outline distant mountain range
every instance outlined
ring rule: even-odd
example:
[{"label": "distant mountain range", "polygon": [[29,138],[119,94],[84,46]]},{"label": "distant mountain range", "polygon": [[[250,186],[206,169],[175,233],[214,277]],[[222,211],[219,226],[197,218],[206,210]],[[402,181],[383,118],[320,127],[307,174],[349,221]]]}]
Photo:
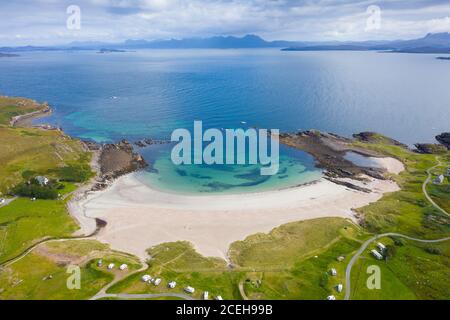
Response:
[{"label": "distant mountain range", "polygon": [[343,42],[332,41],[326,42],[275,41],[267,41],[256,35],[247,35],[243,37],[225,36],[221,36],[206,38],[197,38],[158,40],[149,41],[145,40],[127,40],[121,43],[91,42],[75,42],[62,46],[34,46],[12,47],[1,47],[0,52],[52,51],[59,50],[100,50],[112,52],[119,52],[125,49],[214,49],[253,48],[278,48],[288,51],[329,51],[333,50],[362,51],[372,50],[411,53],[450,53],[450,33],[438,33],[436,34],[429,34],[422,38],[411,40],[381,41]]},{"label": "distant mountain range", "polygon": [[364,42],[352,42],[332,44],[331,45],[321,44],[309,46],[293,46],[283,49],[285,51],[329,51],[333,50],[352,51],[366,51],[370,50],[377,51],[385,51],[403,53],[421,53],[450,54],[450,33],[438,33],[436,34],[428,34],[422,38],[410,40],[383,41],[376,43],[368,41]]}]

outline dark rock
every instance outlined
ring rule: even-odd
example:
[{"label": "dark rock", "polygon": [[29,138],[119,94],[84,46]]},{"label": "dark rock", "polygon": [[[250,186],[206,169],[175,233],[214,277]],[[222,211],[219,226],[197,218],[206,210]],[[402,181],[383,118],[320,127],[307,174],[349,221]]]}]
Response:
[{"label": "dark rock", "polygon": [[296,134],[280,134],[280,142],[292,147],[302,150],[312,155],[316,161],[317,167],[325,169],[325,175],[330,178],[334,179],[339,178],[349,178],[357,180],[364,180],[363,175],[369,176],[378,179],[385,179],[384,174],[386,171],[379,168],[361,167],[346,159],[345,156],[348,151],[352,151],[364,156],[379,157],[383,155],[357,147],[352,144],[353,140],[330,133],[325,133],[315,130],[297,132]]},{"label": "dark rock", "polygon": [[135,145],[141,148],[143,148],[147,146],[147,144],[143,141],[142,140],[140,141],[135,142]]},{"label": "dark rock", "polygon": [[449,150],[450,150],[450,132],[446,132],[441,134],[437,136],[436,135],[436,140],[443,145]]},{"label": "dark rock", "polygon": [[366,188],[361,187],[353,184],[352,183],[327,177],[326,179],[336,184],[344,186],[351,189],[366,193],[371,193],[371,190]]},{"label": "dark rock", "polygon": [[417,150],[414,150],[418,153],[425,154],[440,154],[445,153],[447,152],[447,148],[445,146],[438,144],[415,144],[415,146]]},{"label": "dark rock", "polygon": [[[127,140],[123,140],[116,144],[106,144],[102,147],[99,159],[101,175],[103,180],[111,180],[123,175],[142,169],[148,166],[148,165],[141,155],[138,154],[133,151],[133,147]],[[102,187],[101,183],[98,187]]]},{"label": "dark rock", "polygon": [[389,144],[397,146],[400,146],[405,148],[408,149],[408,146],[398,141],[393,139],[374,132],[360,132],[362,133],[355,134],[352,136],[356,139],[363,142],[374,143],[382,143]]}]

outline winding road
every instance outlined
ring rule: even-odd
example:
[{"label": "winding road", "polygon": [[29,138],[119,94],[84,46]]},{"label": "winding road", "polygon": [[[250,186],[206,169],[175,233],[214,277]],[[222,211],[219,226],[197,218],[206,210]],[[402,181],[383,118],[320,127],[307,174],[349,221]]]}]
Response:
[{"label": "winding road", "polygon": [[394,233],[384,233],[386,234],[381,234],[373,237],[366,241],[352,258],[349,263],[346,269],[345,278],[346,285],[345,286],[345,300],[350,300],[351,288],[350,290],[351,282],[351,271],[354,264],[360,256],[367,248],[371,243],[381,238],[385,237],[394,236],[418,242],[425,243],[435,243],[444,242],[450,240],[450,237],[445,238],[441,239],[431,240],[424,240],[411,237],[402,234]]},{"label": "winding road", "polygon": [[90,299],[91,300],[96,300],[106,298],[130,299],[134,300],[139,299],[151,299],[167,297],[173,297],[182,299],[187,300],[194,300],[194,298],[190,296],[184,294],[176,293],[164,293],[160,294],[104,294],[96,296]]},{"label": "winding road", "polygon": [[[350,300],[351,290],[351,271],[354,264],[360,256],[367,248],[371,243],[381,238],[390,236],[394,236],[418,242],[425,243],[437,243],[444,242],[450,240],[450,237],[440,239],[432,240],[426,240],[414,238],[406,235],[395,233],[386,233],[384,234],[377,235],[371,238],[366,241],[352,258],[349,263],[346,269],[345,280],[345,300]],[[426,187],[433,177],[431,171],[438,167],[443,165],[437,157],[438,164],[432,167],[427,170],[428,177],[424,182],[422,186],[422,190],[424,194],[427,199],[433,206],[444,214],[450,217],[450,214],[436,204],[428,194],[426,188]]]},{"label": "winding road", "polygon": [[429,195],[427,192],[426,187],[431,181],[432,179],[432,175],[431,171],[438,167],[443,166],[443,164],[437,158],[438,163],[437,165],[427,170],[428,177],[427,178],[424,182],[422,186],[422,190],[424,194],[427,199],[433,206],[444,214],[448,216],[450,216],[450,214],[448,213],[433,201],[433,200]]}]

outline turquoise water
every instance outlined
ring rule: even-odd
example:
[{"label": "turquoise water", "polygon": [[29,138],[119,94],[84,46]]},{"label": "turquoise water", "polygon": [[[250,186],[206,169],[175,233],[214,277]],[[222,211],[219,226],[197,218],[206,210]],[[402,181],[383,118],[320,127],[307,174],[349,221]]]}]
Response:
[{"label": "turquoise water", "polygon": [[[450,65],[447,61],[437,60],[434,55],[385,54],[372,52],[282,52],[276,49],[253,49],[249,50],[150,50],[113,54],[98,54],[94,52],[39,52],[23,53],[21,57],[0,59],[0,94],[30,97],[42,101],[48,101],[55,111],[51,117],[41,120],[61,126],[70,135],[99,142],[116,141],[123,138],[133,141],[145,138],[168,138],[175,128],[191,128],[194,120],[202,120],[205,128],[239,128],[244,121],[250,126],[287,131],[313,128],[348,136],[359,131],[377,131],[409,144],[432,141],[436,134],[449,130],[450,112]],[[314,168],[313,160],[306,154],[286,148],[281,149],[282,164],[279,175],[268,179],[254,175],[255,167],[195,167],[175,168],[168,162],[169,152],[157,146],[140,151],[155,169],[147,173],[145,179],[163,189],[184,192],[231,192],[254,191],[291,186],[316,179],[321,172]]]},{"label": "turquoise water", "polygon": [[302,152],[284,146],[280,146],[280,167],[278,173],[272,176],[260,176],[260,165],[187,165],[175,166],[167,155],[170,154],[171,145],[160,145],[140,150],[146,159],[153,159],[152,168],[138,177],[145,183],[149,183],[154,188],[168,192],[191,193],[202,193],[213,192],[228,193],[251,192],[259,192],[289,187],[311,182],[321,178],[322,172],[314,167],[314,161],[312,157]]}]

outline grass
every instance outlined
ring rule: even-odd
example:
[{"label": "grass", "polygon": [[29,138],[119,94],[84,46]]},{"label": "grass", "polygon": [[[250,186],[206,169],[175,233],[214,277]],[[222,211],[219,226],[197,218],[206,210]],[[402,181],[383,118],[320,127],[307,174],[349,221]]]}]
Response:
[{"label": "grass", "polygon": [[[192,296],[200,300],[204,291],[209,291],[210,298],[219,295],[227,299],[240,299],[241,297],[238,291],[238,282],[240,275],[238,272],[231,272],[226,266],[225,261],[215,258],[207,258],[202,256],[195,251],[191,244],[187,242],[176,242],[172,243],[166,243],[149,249],[149,254],[154,258],[149,261],[149,268],[145,271],[132,276],[122,281],[111,287],[108,293],[165,293],[169,292],[178,293],[184,293],[183,289],[187,286],[192,286],[197,290]],[[144,274],[148,274],[155,278],[162,278],[162,283],[158,286],[142,282],[141,278]],[[168,283],[171,281],[177,281],[177,286],[173,289],[168,289]]]},{"label": "grass", "polygon": [[427,187],[427,191],[430,196],[436,203],[437,204],[447,212],[450,212],[450,184],[446,178],[446,182],[444,184],[440,185],[429,184]]},{"label": "grass", "polygon": [[[402,240],[402,245],[396,247],[395,253],[393,257],[386,261],[379,261],[370,255],[371,246],[357,262],[354,266],[352,272],[352,299],[391,300],[427,299],[440,300],[438,299],[447,300],[450,289],[450,284],[447,279],[450,262],[450,243],[446,243],[429,245],[417,243],[412,241]],[[368,290],[366,283],[368,276],[366,271],[369,265],[376,265],[380,267],[381,273],[381,290]],[[393,245],[394,241],[390,238],[379,239],[384,244],[389,245]],[[438,254],[433,254],[429,253],[430,248],[437,249]]]},{"label": "grass", "polygon": [[[385,144],[356,143],[356,145],[365,148],[376,151],[382,154],[396,158],[404,163],[406,170],[396,176],[391,177],[400,185],[400,191],[384,195],[382,199],[377,202],[357,210],[364,218],[364,226],[370,232],[374,233],[397,232],[421,238],[438,238],[450,233],[450,219],[435,208],[428,202],[422,191],[422,185],[427,177],[426,171],[430,168],[436,165],[436,155],[427,155],[414,153],[401,147]],[[440,201],[446,202],[450,200],[450,195],[446,193]],[[439,156],[441,160],[446,160],[448,155]]]},{"label": "grass", "polygon": [[[25,99],[0,97],[0,142],[1,148],[0,155],[0,195],[7,193],[16,185],[37,175],[44,175],[57,180],[62,180],[63,189],[57,191],[63,196],[73,192],[77,187],[74,183],[84,182],[92,176],[89,164],[91,159],[91,154],[85,151],[80,141],[69,138],[59,131],[51,131],[31,128],[9,127],[7,122],[1,120],[6,117],[38,110],[44,106]],[[19,198],[8,205],[0,207],[0,263],[10,259],[41,239],[49,237],[67,237],[79,228],[66,211],[66,203],[70,197],[64,199],[31,201],[27,198]]]},{"label": "grass", "polygon": [[[345,267],[352,254],[361,244],[353,239],[344,238],[325,249],[316,256],[297,261],[293,266],[285,270],[248,273],[245,282],[245,291],[250,299],[317,300],[323,300],[330,295],[335,295],[338,299],[343,298],[343,294],[336,291],[337,284],[344,284]],[[337,276],[331,276],[329,271],[334,267],[337,271]],[[344,260],[340,262],[336,259],[341,256],[344,256]]]},{"label": "grass", "polygon": [[[70,300],[87,299],[93,296],[104,286],[111,281],[119,274],[128,273],[140,267],[139,262],[131,256],[118,253],[110,250],[108,246],[91,240],[74,241],[54,242],[45,244],[45,254],[35,251],[8,267],[0,270],[0,300],[14,299],[12,300],[25,299],[29,300],[46,299],[53,300],[66,299]],[[81,266],[81,290],[68,290],[66,283],[70,274],[66,273],[68,264],[64,259],[71,260],[71,264]],[[116,262],[117,268],[112,271],[105,269],[108,262]],[[117,266],[123,263],[128,263],[129,270],[124,271],[118,271]],[[100,257],[105,263],[103,267],[98,267],[96,263]]]},{"label": "grass", "polygon": [[37,200],[33,202],[29,199],[23,198],[18,198],[8,205],[0,208],[0,226],[3,230],[3,235],[0,242],[0,262],[3,262],[17,255],[37,241],[45,237],[64,237],[70,235],[79,228],[67,212],[64,200]]},{"label": "grass", "polygon": [[[57,179],[66,177],[71,173],[69,169],[62,169],[66,167],[70,168],[74,166],[84,168],[89,167],[90,158],[90,154],[84,151],[81,142],[70,138],[57,131],[48,131],[37,129],[16,128],[6,127],[0,127],[0,143],[3,147],[0,151],[0,181],[0,192],[5,193],[27,176],[34,175],[45,175]],[[92,174],[89,169],[89,174],[84,170],[84,175],[82,180],[75,182],[81,182],[87,180]]]},{"label": "grass", "polygon": [[283,225],[273,230],[268,234],[256,234],[248,237],[243,241],[239,241],[232,244],[230,248],[230,256],[232,261],[237,265],[241,267],[260,268],[277,268],[291,266],[301,258],[323,248],[333,242],[337,241],[342,237],[341,233],[344,228],[352,228],[351,223],[343,219],[335,218],[329,218],[291,223]]},{"label": "grass", "polygon": [[[324,299],[329,295],[341,296],[336,290],[336,285],[344,283],[344,273],[346,262],[351,258],[351,253],[361,246],[362,240],[366,239],[368,235],[356,226],[345,219],[337,218],[325,218],[288,224],[275,229],[268,234],[249,237],[242,242],[236,242],[230,247],[240,254],[231,258],[244,262],[245,270],[253,269],[252,273],[247,271],[244,281],[245,292],[250,299],[284,299],[295,300]],[[337,276],[330,276],[329,271],[334,267],[337,271]],[[338,261],[341,256],[344,261]],[[236,250],[236,247],[245,249]]]}]

